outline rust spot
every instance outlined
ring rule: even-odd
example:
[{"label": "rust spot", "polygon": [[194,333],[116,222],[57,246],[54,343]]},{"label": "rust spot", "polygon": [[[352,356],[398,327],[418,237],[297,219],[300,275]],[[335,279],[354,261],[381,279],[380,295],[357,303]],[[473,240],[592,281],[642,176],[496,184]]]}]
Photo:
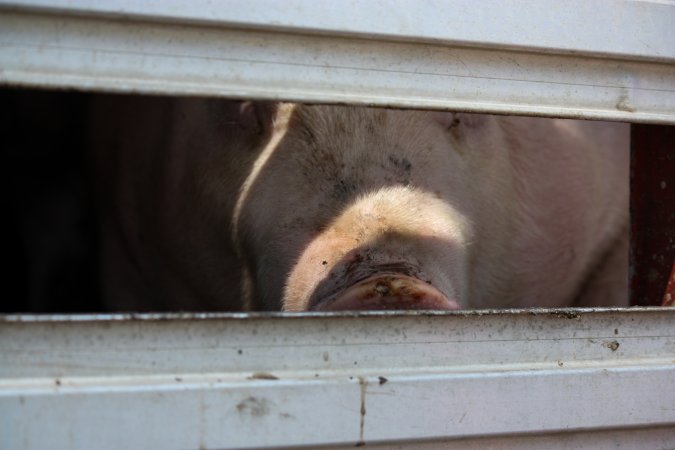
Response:
[{"label": "rust spot", "polygon": [[[662,306],[675,306],[675,260],[673,264],[670,277],[669,278],[666,287],[666,291],[663,298]],[[672,248],[675,249],[675,246]],[[675,213],[673,216],[675,217]]]},{"label": "rust spot", "polygon": [[602,344],[604,346],[608,348],[612,351],[616,351],[619,347],[620,346],[619,342],[615,341],[610,341]]},{"label": "rust spot", "polygon": [[56,386],[60,386],[61,384],[61,380],[57,378],[57,379],[54,380],[54,382]]},{"label": "rust spot", "polygon": [[551,312],[552,313],[550,314],[556,317],[568,319],[578,319],[580,318],[580,314],[573,311],[558,310]]},{"label": "rust spot", "polygon": [[631,127],[631,217],[630,280],[631,305],[654,306],[663,304],[665,300],[673,300],[664,298],[668,291],[668,280],[675,268],[675,248],[672,244],[675,239],[675,191],[671,182],[675,167],[675,154],[672,150],[675,143],[675,127],[658,125],[634,124]]},{"label": "rust spot", "polygon": [[247,379],[256,380],[276,380],[280,379],[276,376],[270,373],[266,372],[257,372],[252,374],[252,376],[248,377],[247,378]]}]

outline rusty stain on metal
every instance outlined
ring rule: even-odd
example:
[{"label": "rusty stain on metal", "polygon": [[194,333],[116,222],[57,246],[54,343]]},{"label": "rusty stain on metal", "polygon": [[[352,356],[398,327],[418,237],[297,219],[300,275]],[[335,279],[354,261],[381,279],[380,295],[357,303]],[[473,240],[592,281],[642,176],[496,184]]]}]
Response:
[{"label": "rusty stain on metal", "polygon": [[579,320],[580,316],[578,312],[565,310],[553,310],[551,313],[552,316],[567,319],[574,319]]},{"label": "rusty stain on metal", "polygon": [[669,280],[668,281],[662,304],[662,306],[675,306],[675,261],[674,261]]},{"label": "rusty stain on metal", "polygon": [[365,445],[364,436],[365,420],[366,410],[365,401],[366,397],[366,393],[368,382],[365,377],[359,377],[360,393],[360,417],[359,436],[359,440],[356,445],[357,447]]},{"label": "rusty stain on metal", "polygon": [[616,351],[619,348],[620,344],[618,341],[612,340],[614,341],[605,342],[602,344],[605,348],[606,347],[612,351]]},{"label": "rusty stain on metal", "polygon": [[632,124],[631,177],[631,198],[630,202],[631,224],[630,269],[630,296],[632,305],[655,306],[665,303],[664,294],[668,295],[666,287],[675,259],[675,126],[643,125]]}]

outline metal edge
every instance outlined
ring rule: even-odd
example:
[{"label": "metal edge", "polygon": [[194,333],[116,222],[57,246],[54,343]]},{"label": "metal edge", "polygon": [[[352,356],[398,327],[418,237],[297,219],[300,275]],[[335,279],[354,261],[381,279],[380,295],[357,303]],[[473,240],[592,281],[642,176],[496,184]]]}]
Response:
[{"label": "metal edge", "polygon": [[542,308],[520,309],[488,309],[449,311],[406,311],[310,312],[256,312],[238,313],[212,312],[128,313],[111,313],[107,314],[89,313],[63,314],[0,314],[0,323],[21,323],[122,322],[136,321],[145,322],[163,322],[227,320],[262,320],[293,319],[297,320],[334,318],[338,319],[399,317],[399,318],[422,317],[456,317],[507,316],[550,316],[565,319],[578,319],[584,316],[597,316],[611,314],[662,314],[675,316],[675,307],[643,307],[624,308],[615,307],[599,308]]}]

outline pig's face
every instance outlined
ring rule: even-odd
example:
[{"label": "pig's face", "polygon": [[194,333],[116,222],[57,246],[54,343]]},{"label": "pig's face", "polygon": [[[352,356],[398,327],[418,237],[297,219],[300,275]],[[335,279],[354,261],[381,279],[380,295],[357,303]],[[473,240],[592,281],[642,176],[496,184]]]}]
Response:
[{"label": "pig's face", "polygon": [[460,123],[454,114],[327,106],[280,105],[274,113],[271,138],[262,145],[254,167],[242,187],[235,210],[233,224],[235,240],[247,263],[250,303],[255,309],[314,310],[358,309],[456,309],[463,306],[467,295],[468,250],[471,245],[473,226],[466,218],[473,207],[468,165],[475,164],[477,158],[472,153],[472,130],[485,124]]},{"label": "pig's face", "polygon": [[[106,294],[116,309],[157,308],[241,310],[430,309],[529,307],[626,304],[629,127],[622,124],[481,115],[196,99],[138,99],[110,96],[98,106],[100,131],[93,132],[97,179],[103,180],[102,222]],[[243,306],[238,295],[243,283]]]}]

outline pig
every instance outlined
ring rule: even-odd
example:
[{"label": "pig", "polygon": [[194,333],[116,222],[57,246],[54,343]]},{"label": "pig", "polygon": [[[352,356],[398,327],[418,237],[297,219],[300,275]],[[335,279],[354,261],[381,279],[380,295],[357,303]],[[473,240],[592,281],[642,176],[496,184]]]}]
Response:
[{"label": "pig", "polygon": [[101,196],[102,272],[106,302],[117,310],[273,310],[296,311],[382,310],[436,310],[584,306],[620,306],[627,305],[629,128],[628,124],[431,111],[190,98],[148,98],[111,96],[99,99],[92,112],[92,158]]}]

